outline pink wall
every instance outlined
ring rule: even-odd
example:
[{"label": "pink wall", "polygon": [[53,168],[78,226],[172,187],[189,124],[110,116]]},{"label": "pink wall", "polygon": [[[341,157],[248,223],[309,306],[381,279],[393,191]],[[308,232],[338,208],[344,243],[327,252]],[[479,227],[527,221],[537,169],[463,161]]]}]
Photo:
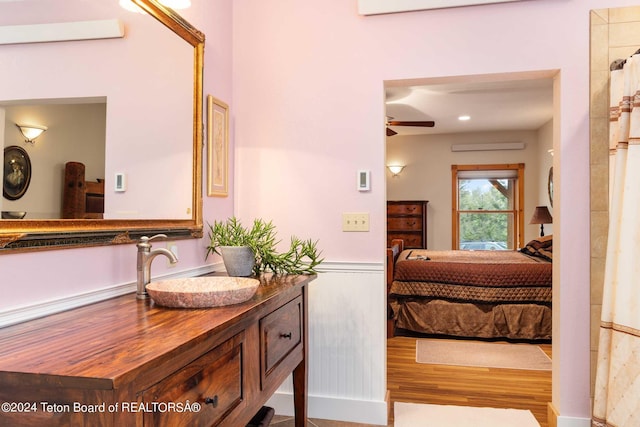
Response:
[{"label": "pink wall", "polygon": [[[385,209],[383,80],[539,70],[560,70],[559,134],[555,149],[556,175],[555,233],[561,243],[556,270],[558,289],[555,310],[560,329],[554,332],[554,401],[562,416],[584,418],[589,416],[589,80],[589,9],[603,7],[595,0],[540,0],[366,17],[357,15],[356,1],[322,0],[265,2],[260,0],[234,0],[234,113],[236,122],[237,188],[237,214],[243,218],[262,217],[273,219],[284,235],[302,233],[319,239],[328,259],[347,261],[379,261],[383,259]],[[341,233],[341,212],[371,212],[371,233]],[[357,169],[371,169],[372,192],[359,194],[354,186]],[[607,7],[631,5],[633,1],[608,2]],[[571,186],[571,191],[561,191],[565,182]]]},{"label": "pink wall", "polygon": [[[555,234],[561,237],[558,272],[561,298],[555,303],[561,326],[554,344],[554,401],[563,416],[587,417],[589,413],[589,298],[588,205],[589,158],[588,145],[589,9],[603,7],[597,0],[540,0],[369,17],[357,16],[356,0],[281,0],[275,3],[258,0],[196,0],[184,16],[206,34],[205,65],[205,94],[212,94],[230,104],[232,132],[236,145],[236,213],[243,218],[263,217],[273,219],[283,236],[290,234],[319,238],[327,260],[383,262],[385,201],[383,80],[551,69],[561,70],[560,135],[555,151],[557,195]],[[1,311],[135,281],[135,247],[128,245],[0,256],[2,294]],[[177,270],[203,266],[205,241],[179,241],[180,261]],[[368,233],[341,233],[341,212],[370,212],[372,231]],[[204,198],[205,222],[233,214],[234,198]],[[371,169],[372,191],[359,194],[354,187],[357,169]],[[632,6],[633,0],[610,1],[606,7]],[[49,15],[52,22],[73,12],[58,4],[61,15]],[[164,263],[155,263],[153,274],[163,273]],[[562,192],[563,182],[571,183],[571,191]],[[16,75],[16,84],[28,84]],[[88,54],[100,57],[99,49]]]},{"label": "pink wall", "polygon": [[[135,282],[136,274],[136,248],[132,245],[49,251],[26,254],[0,254],[0,285],[3,293],[0,302],[0,313],[16,309]],[[195,1],[193,7],[182,14],[185,18],[206,34],[204,94],[211,94],[231,104],[231,2],[222,0],[208,1]],[[128,32],[132,32],[146,24],[150,17],[125,12],[117,6],[117,1],[89,3],[82,1],[83,9],[71,2],[51,4],[51,2],[26,0],[19,2],[2,2],[0,6],[0,25],[14,25],[32,23],[47,23],[83,20],[121,18]],[[79,44],[83,50],[82,59],[89,66],[102,63],[104,47],[123,39],[97,41],[52,43],[26,46],[14,45],[0,46],[0,63],[9,64],[14,53],[24,49],[57,49],[68,50],[72,44]],[[210,257],[205,261],[205,240],[186,240],[177,242],[180,260],[176,267],[168,270],[163,262],[155,262],[152,271],[153,276],[193,269],[216,261]],[[233,185],[231,185],[229,198],[204,198],[203,205],[205,222],[231,215],[233,211]],[[27,72],[11,76],[10,87],[32,87],[36,84]],[[170,92],[156,90],[149,96],[155,98],[155,103],[171,105],[176,99]],[[137,118],[145,114],[130,105],[120,105],[116,114]],[[37,4],[38,16],[41,11],[47,18],[33,18],[36,14],[24,13],[24,5],[30,2]],[[139,52],[133,51],[131,56],[138,59],[141,68],[145,57]],[[70,77],[62,72],[55,74],[64,83],[69,83]],[[50,69],[51,63],[45,61],[38,64],[43,69]],[[116,61],[112,65],[117,70],[124,65]],[[139,139],[130,136],[130,150],[136,147],[131,141]],[[168,175],[167,168],[157,172],[164,176]],[[56,88],[50,88],[54,97]],[[9,96],[3,91],[0,97]],[[230,177],[233,183],[233,168]],[[122,90],[127,91],[126,85]]]}]

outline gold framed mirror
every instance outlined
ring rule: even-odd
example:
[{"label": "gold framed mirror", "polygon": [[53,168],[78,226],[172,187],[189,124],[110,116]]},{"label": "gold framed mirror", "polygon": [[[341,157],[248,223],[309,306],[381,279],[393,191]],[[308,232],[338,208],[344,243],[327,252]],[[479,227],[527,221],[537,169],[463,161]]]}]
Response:
[{"label": "gold framed mirror", "polygon": [[[186,209],[187,215],[178,219],[130,219],[126,218],[116,219],[27,219],[3,219],[0,223],[0,253],[55,249],[128,243],[138,240],[141,236],[162,233],[173,239],[196,238],[202,237],[202,170],[203,118],[203,83],[204,35],[173,10],[160,4],[157,0],[132,0],[152,17],[193,48],[193,90],[193,107],[192,134],[184,137],[192,140],[191,177],[191,197],[190,206]],[[148,177],[151,182],[154,177]]]}]

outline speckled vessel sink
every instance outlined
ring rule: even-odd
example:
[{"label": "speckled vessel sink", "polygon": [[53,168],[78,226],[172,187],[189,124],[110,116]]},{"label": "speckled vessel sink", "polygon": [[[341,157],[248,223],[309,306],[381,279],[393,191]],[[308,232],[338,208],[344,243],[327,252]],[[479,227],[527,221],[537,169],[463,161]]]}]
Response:
[{"label": "speckled vessel sink", "polygon": [[201,308],[226,306],[241,303],[251,298],[255,293],[260,283],[257,279],[241,277],[230,277],[217,276],[213,277],[201,277],[174,279],[149,283],[146,288],[151,298],[159,305],[167,307],[184,308]]}]

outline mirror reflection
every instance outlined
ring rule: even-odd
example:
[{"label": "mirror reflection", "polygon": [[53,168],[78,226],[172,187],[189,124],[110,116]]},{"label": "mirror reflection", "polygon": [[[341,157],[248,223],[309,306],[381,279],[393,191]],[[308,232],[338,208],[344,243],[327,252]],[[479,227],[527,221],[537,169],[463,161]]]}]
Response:
[{"label": "mirror reflection", "polygon": [[[0,102],[0,108],[4,109],[5,119],[5,132],[0,138],[4,140],[4,148],[13,147],[22,148],[30,161],[29,185],[19,197],[8,199],[8,195],[13,194],[20,185],[13,185],[9,178],[12,159],[8,158],[9,154],[5,150],[4,178],[3,185],[5,196],[0,204],[4,216],[9,218],[40,219],[86,218],[82,212],[72,215],[64,215],[64,206],[72,202],[71,193],[85,191],[85,186],[72,185],[72,180],[65,180],[65,168],[67,163],[77,162],[83,165],[82,181],[104,185],[105,171],[106,97],[89,98]],[[40,135],[28,141],[18,126],[27,126],[47,127]],[[101,219],[104,210],[92,209],[101,215],[90,216]],[[104,188],[100,191],[92,188],[92,194],[104,193]],[[17,215],[18,211],[25,215]]]},{"label": "mirror reflection", "polygon": [[[0,44],[0,142],[9,153],[24,152],[30,163],[30,185],[12,184],[7,178],[16,163],[7,158],[3,170],[3,185],[8,184],[0,205],[4,221],[0,222],[0,247],[5,248],[16,240],[37,240],[40,233],[54,233],[63,240],[72,235],[73,244],[103,244],[94,240],[97,229],[109,239],[120,235],[118,242],[155,230],[193,237],[201,235],[200,153],[202,140],[202,63],[204,36],[178,15],[155,0],[136,0],[148,14],[132,13],[121,8],[117,2],[87,2],[83,0],[69,0],[63,5],[33,0],[0,3],[0,25],[28,25],[116,18],[124,23],[125,35],[117,38],[46,43]],[[83,215],[66,216],[65,189],[69,164],[80,164],[84,174],[75,169],[77,182],[92,188],[84,196],[98,196],[98,212],[87,206]],[[17,125],[31,125],[47,128],[39,137],[29,139]]]}]

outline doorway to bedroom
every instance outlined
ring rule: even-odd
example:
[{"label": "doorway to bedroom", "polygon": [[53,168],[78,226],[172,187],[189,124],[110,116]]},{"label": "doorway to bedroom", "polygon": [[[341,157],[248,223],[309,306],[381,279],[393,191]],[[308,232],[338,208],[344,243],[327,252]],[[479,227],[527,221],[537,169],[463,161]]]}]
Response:
[{"label": "doorway to bedroom", "polygon": [[[409,246],[413,256],[420,256],[420,251],[449,251],[454,249],[456,199],[452,182],[451,165],[491,165],[524,164],[524,183],[521,214],[524,218],[523,235],[513,249],[518,249],[528,243],[540,241],[540,223],[531,223],[537,207],[545,207],[553,217],[552,187],[554,142],[559,131],[554,128],[554,87],[558,73],[557,69],[531,72],[386,81],[385,86],[387,125],[386,130],[386,185],[388,206],[407,203],[425,207],[424,212],[398,228],[398,211],[387,217],[388,247],[391,239],[406,233],[408,242],[418,233],[422,233],[423,246]],[[550,340],[503,339],[499,336],[488,339],[463,332],[457,337],[455,328],[444,334],[425,334],[417,324],[415,330],[407,329],[391,334],[387,342],[387,380],[391,402],[402,401],[470,406],[517,407],[531,410],[541,425],[547,426],[547,403],[551,401],[551,370],[514,370],[491,368],[482,374],[468,367],[421,364],[416,360],[416,344],[418,339],[505,343],[514,346],[533,346],[551,358],[552,348]],[[446,312],[450,307],[444,304],[437,307],[450,325],[458,321]],[[552,241],[553,223],[544,223],[545,239]],[[550,324],[551,297],[549,293],[545,309]],[[479,304],[471,298],[467,303],[486,310],[486,305]],[[487,251],[474,250],[468,252],[496,252],[486,245]],[[424,223],[423,229],[415,230],[415,224]],[[513,399],[514,395],[524,396],[523,400]],[[534,311],[541,311],[543,307],[534,307]]]}]

